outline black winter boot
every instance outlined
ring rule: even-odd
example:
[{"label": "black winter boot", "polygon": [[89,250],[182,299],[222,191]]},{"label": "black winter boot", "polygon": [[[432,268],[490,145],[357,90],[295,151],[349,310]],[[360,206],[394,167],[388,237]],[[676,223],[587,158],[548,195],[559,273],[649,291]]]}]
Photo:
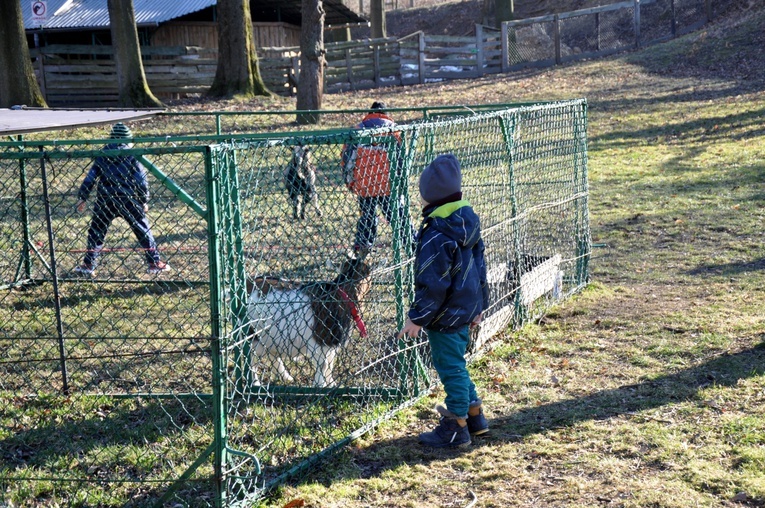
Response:
[{"label": "black winter boot", "polygon": [[437,410],[442,416],[438,426],[432,431],[423,433],[419,435],[419,440],[423,445],[437,448],[458,447],[470,445],[471,441],[467,425],[463,426],[459,425],[457,416],[442,407],[438,405]]}]

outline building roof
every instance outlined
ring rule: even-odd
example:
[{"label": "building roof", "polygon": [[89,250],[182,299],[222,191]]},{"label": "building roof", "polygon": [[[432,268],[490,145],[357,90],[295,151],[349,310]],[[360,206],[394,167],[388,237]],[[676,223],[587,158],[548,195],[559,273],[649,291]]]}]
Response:
[{"label": "building roof", "polygon": [[[47,0],[47,21],[42,25],[42,29],[55,29],[59,30],[85,28],[108,29],[109,23],[107,0]],[[216,5],[216,0],[133,0],[137,26],[150,26],[169,21]],[[278,16],[279,20],[299,25],[301,18],[301,0],[251,0],[253,22],[261,20],[261,16],[268,15],[268,21],[272,20],[273,16]],[[326,13],[325,24],[332,25],[351,23],[362,23],[367,21],[344,5],[341,0],[324,0],[323,4]],[[32,30],[41,27],[33,20],[32,7],[33,1],[21,1],[25,30]]]},{"label": "building roof", "polygon": [[23,108],[21,109],[0,109],[0,135],[4,136],[65,129],[90,125],[109,124],[121,121],[129,121],[147,118],[155,115],[163,111],[162,109],[139,110],[119,109],[58,109],[36,108]]}]

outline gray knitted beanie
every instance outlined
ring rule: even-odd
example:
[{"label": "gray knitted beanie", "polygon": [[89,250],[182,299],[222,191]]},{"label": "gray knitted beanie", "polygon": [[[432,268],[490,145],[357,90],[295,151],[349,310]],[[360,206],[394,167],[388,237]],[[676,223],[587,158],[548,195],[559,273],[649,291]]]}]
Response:
[{"label": "gray knitted beanie", "polygon": [[420,194],[425,201],[429,203],[436,203],[454,194],[461,192],[461,171],[459,162],[453,154],[447,153],[438,156],[428,165],[420,176],[419,185]]},{"label": "gray knitted beanie", "polygon": [[111,128],[110,138],[118,139],[123,138],[133,138],[132,133],[128,127],[124,124],[120,122],[113,125],[112,130]]}]

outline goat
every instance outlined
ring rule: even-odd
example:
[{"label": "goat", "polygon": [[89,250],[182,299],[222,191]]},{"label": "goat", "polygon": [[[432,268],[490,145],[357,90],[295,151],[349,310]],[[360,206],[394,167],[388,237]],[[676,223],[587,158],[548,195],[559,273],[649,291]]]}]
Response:
[{"label": "goat", "polygon": [[284,359],[307,357],[313,364],[315,370],[314,386],[323,387],[335,384],[332,373],[338,350],[347,340],[355,323],[362,337],[366,337],[367,332],[361,316],[360,304],[370,287],[371,267],[361,258],[348,258],[343,264],[339,274],[334,280],[302,284],[269,277],[257,277],[248,287],[249,298],[247,315],[251,329],[257,341],[254,350],[257,359],[269,361],[283,381],[291,384],[294,380],[285,367]]},{"label": "goat", "polygon": [[312,203],[319,217],[323,215],[318,202],[318,194],[315,187],[316,175],[316,169],[311,159],[311,147],[295,146],[292,151],[291,159],[286,168],[283,175],[283,180],[288,192],[289,199],[293,208],[293,219],[305,219],[305,209],[308,202]]}]

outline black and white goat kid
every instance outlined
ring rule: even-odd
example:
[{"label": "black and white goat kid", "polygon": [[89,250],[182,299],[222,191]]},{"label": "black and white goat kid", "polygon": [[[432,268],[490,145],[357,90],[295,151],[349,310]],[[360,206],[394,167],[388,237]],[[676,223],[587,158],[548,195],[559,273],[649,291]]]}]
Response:
[{"label": "black and white goat kid", "polygon": [[[314,386],[323,387],[334,385],[333,370],[338,351],[348,339],[355,324],[362,338],[366,336],[366,329],[361,316],[361,303],[370,287],[371,269],[364,259],[353,259],[345,260],[339,274],[334,280],[301,284],[268,277],[256,278],[249,287],[248,318],[255,342],[253,363],[262,363],[276,372],[284,382],[291,383],[295,381],[285,366],[285,360],[307,358],[315,369]],[[260,383],[255,375],[256,383]]]},{"label": "black and white goat kid", "polygon": [[305,208],[309,202],[313,205],[320,218],[322,214],[318,201],[318,194],[315,187],[316,177],[316,168],[312,161],[312,156],[310,147],[302,146],[295,146],[292,151],[291,158],[283,174],[283,178],[293,210],[293,219],[305,219]]}]

